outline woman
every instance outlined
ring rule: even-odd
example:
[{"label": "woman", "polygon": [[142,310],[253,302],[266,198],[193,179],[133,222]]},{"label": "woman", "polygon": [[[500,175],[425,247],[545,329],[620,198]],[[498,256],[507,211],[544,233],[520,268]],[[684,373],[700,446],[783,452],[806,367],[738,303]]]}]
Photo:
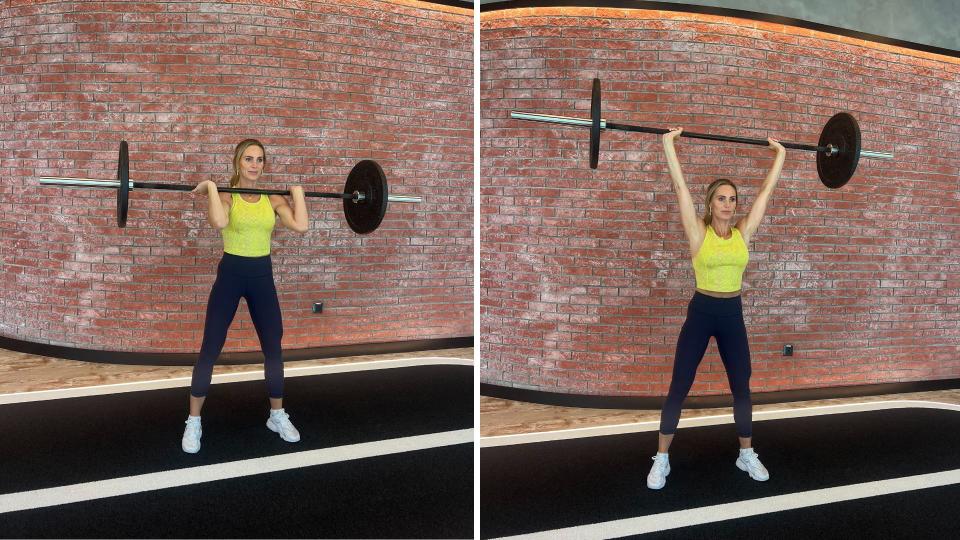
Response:
[{"label": "woman", "polygon": [[696,292],[688,307],[687,318],[678,337],[671,384],[661,414],[658,451],[647,479],[647,486],[652,489],[662,488],[670,471],[668,451],[679,421],[681,406],[690,389],[711,336],[715,336],[734,399],[734,416],[741,449],[735,465],[756,480],[765,482],[770,476],[752,448],[751,405],[749,385],[751,370],[748,344],[741,303],[741,278],[749,257],[747,248],[765,213],[769,198],[778,181],[786,153],[784,147],[774,139],[768,139],[770,148],[775,151],[776,157],[748,214],[736,221],[737,191],[733,183],[725,179],[715,180],[707,189],[705,216],[698,218],[681,170],[673,142],[683,129],[675,129],[663,135],[663,143],[674,189],[678,196],[681,221],[688,240],[697,284]]},{"label": "woman", "polygon": [[[208,223],[222,232],[224,252],[208,302],[202,347],[193,371],[189,403],[189,414],[182,440],[182,450],[188,453],[197,453],[200,448],[201,428],[200,413],[211,382],[213,366],[221,351],[241,297],[245,298],[265,357],[264,371],[269,398],[270,412],[266,425],[286,442],[297,442],[301,437],[282,407],[283,389],[283,365],[281,353],[282,319],[272,272],[270,253],[270,239],[278,215],[284,227],[304,234],[308,229],[308,218],[303,189],[299,186],[290,187],[293,209],[281,195],[220,194],[214,182],[208,180],[200,183],[193,192],[208,195]],[[246,139],[238,144],[234,154],[231,187],[255,188],[263,172],[266,159],[264,146],[258,140]]]}]

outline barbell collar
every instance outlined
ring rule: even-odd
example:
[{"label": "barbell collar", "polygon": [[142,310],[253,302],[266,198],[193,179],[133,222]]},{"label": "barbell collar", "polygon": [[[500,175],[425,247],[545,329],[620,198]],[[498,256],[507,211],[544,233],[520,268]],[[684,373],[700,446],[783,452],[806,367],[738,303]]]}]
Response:
[{"label": "barbell collar", "polygon": [[[892,160],[894,157],[894,153],[875,151],[861,149],[859,153],[860,157],[870,158],[871,159]],[[832,144],[826,147],[825,155],[829,157],[837,155],[841,150]]]}]

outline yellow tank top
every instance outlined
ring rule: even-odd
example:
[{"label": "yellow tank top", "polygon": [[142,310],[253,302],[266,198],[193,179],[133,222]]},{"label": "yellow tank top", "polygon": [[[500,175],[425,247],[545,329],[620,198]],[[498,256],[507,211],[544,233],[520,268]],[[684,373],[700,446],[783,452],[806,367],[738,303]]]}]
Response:
[{"label": "yellow tank top", "polygon": [[741,289],[742,276],[749,259],[748,249],[738,229],[731,228],[731,238],[725,239],[718,237],[712,227],[708,225],[703,243],[693,260],[693,265],[698,289],[715,292],[734,292]]},{"label": "yellow tank top", "polygon": [[262,257],[270,254],[272,231],[275,225],[276,217],[268,196],[262,195],[256,203],[247,202],[238,193],[233,193],[229,216],[229,224],[221,231],[224,243],[224,252],[233,255],[248,257]]}]

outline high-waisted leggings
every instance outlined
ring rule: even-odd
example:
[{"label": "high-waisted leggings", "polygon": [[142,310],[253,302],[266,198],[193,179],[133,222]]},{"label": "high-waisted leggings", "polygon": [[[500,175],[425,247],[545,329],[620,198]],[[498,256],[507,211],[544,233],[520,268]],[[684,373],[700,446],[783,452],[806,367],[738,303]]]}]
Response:
[{"label": "high-waisted leggings", "polygon": [[234,318],[241,298],[245,299],[265,357],[264,371],[268,393],[270,398],[283,398],[283,364],[281,350],[281,343],[283,331],[281,313],[273,276],[270,256],[258,257],[243,257],[225,253],[218,267],[217,277],[210,294],[207,307],[203,340],[199,356],[193,370],[190,394],[195,397],[205,397],[209,389],[213,367],[223,348],[228,330]]},{"label": "high-waisted leggings", "polygon": [[686,320],[678,337],[671,384],[661,415],[660,433],[667,435],[675,433],[679,421],[682,405],[693,383],[696,371],[703,358],[711,336],[716,337],[717,347],[725,368],[734,400],[734,416],[738,437],[752,437],[752,410],[749,383],[751,372],[750,356],[740,297],[726,298],[716,298],[697,292],[689,303]]}]

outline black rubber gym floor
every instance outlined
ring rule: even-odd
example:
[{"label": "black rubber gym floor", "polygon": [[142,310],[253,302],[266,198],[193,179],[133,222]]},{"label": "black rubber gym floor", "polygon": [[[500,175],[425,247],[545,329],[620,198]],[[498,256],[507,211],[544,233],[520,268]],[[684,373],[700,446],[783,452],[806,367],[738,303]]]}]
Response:
[{"label": "black rubber gym floor", "polygon": [[743,518],[641,535],[646,540],[715,540],[719,538],[781,538],[826,540],[835,539],[851,540],[864,539],[943,540],[960,536],[960,519],[957,514],[960,497],[960,486],[955,484],[915,491],[877,496]]},{"label": "black rubber gym floor", "polygon": [[[960,469],[960,412],[934,409],[908,408],[754,422],[755,449],[772,476],[768,482],[756,482],[734,466],[738,445],[733,424],[679,429],[671,450],[671,471],[664,489],[657,491],[647,489],[645,481],[657,443],[657,432],[650,432],[485,448],[481,450],[480,483],[481,537],[488,538],[545,531],[859,483]],[[654,533],[652,538],[918,538],[952,538],[960,531],[960,513],[956,502],[960,487],[955,485],[829,504]]]},{"label": "black rubber gym floor", "polygon": [[[181,388],[4,405],[0,406],[0,457],[0,494],[4,494],[326,448],[473,428],[472,368],[440,365],[286,378],[284,406],[303,437],[297,444],[286,443],[264,426],[269,409],[263,380],[213,385],[204,407],[202,449],[194,456],[180,450],[189,390]],[[473,453],[471,443],[447,446],[286,470],[70,504],[0,514],[0,537],[470,537],[473,533]]]}]

